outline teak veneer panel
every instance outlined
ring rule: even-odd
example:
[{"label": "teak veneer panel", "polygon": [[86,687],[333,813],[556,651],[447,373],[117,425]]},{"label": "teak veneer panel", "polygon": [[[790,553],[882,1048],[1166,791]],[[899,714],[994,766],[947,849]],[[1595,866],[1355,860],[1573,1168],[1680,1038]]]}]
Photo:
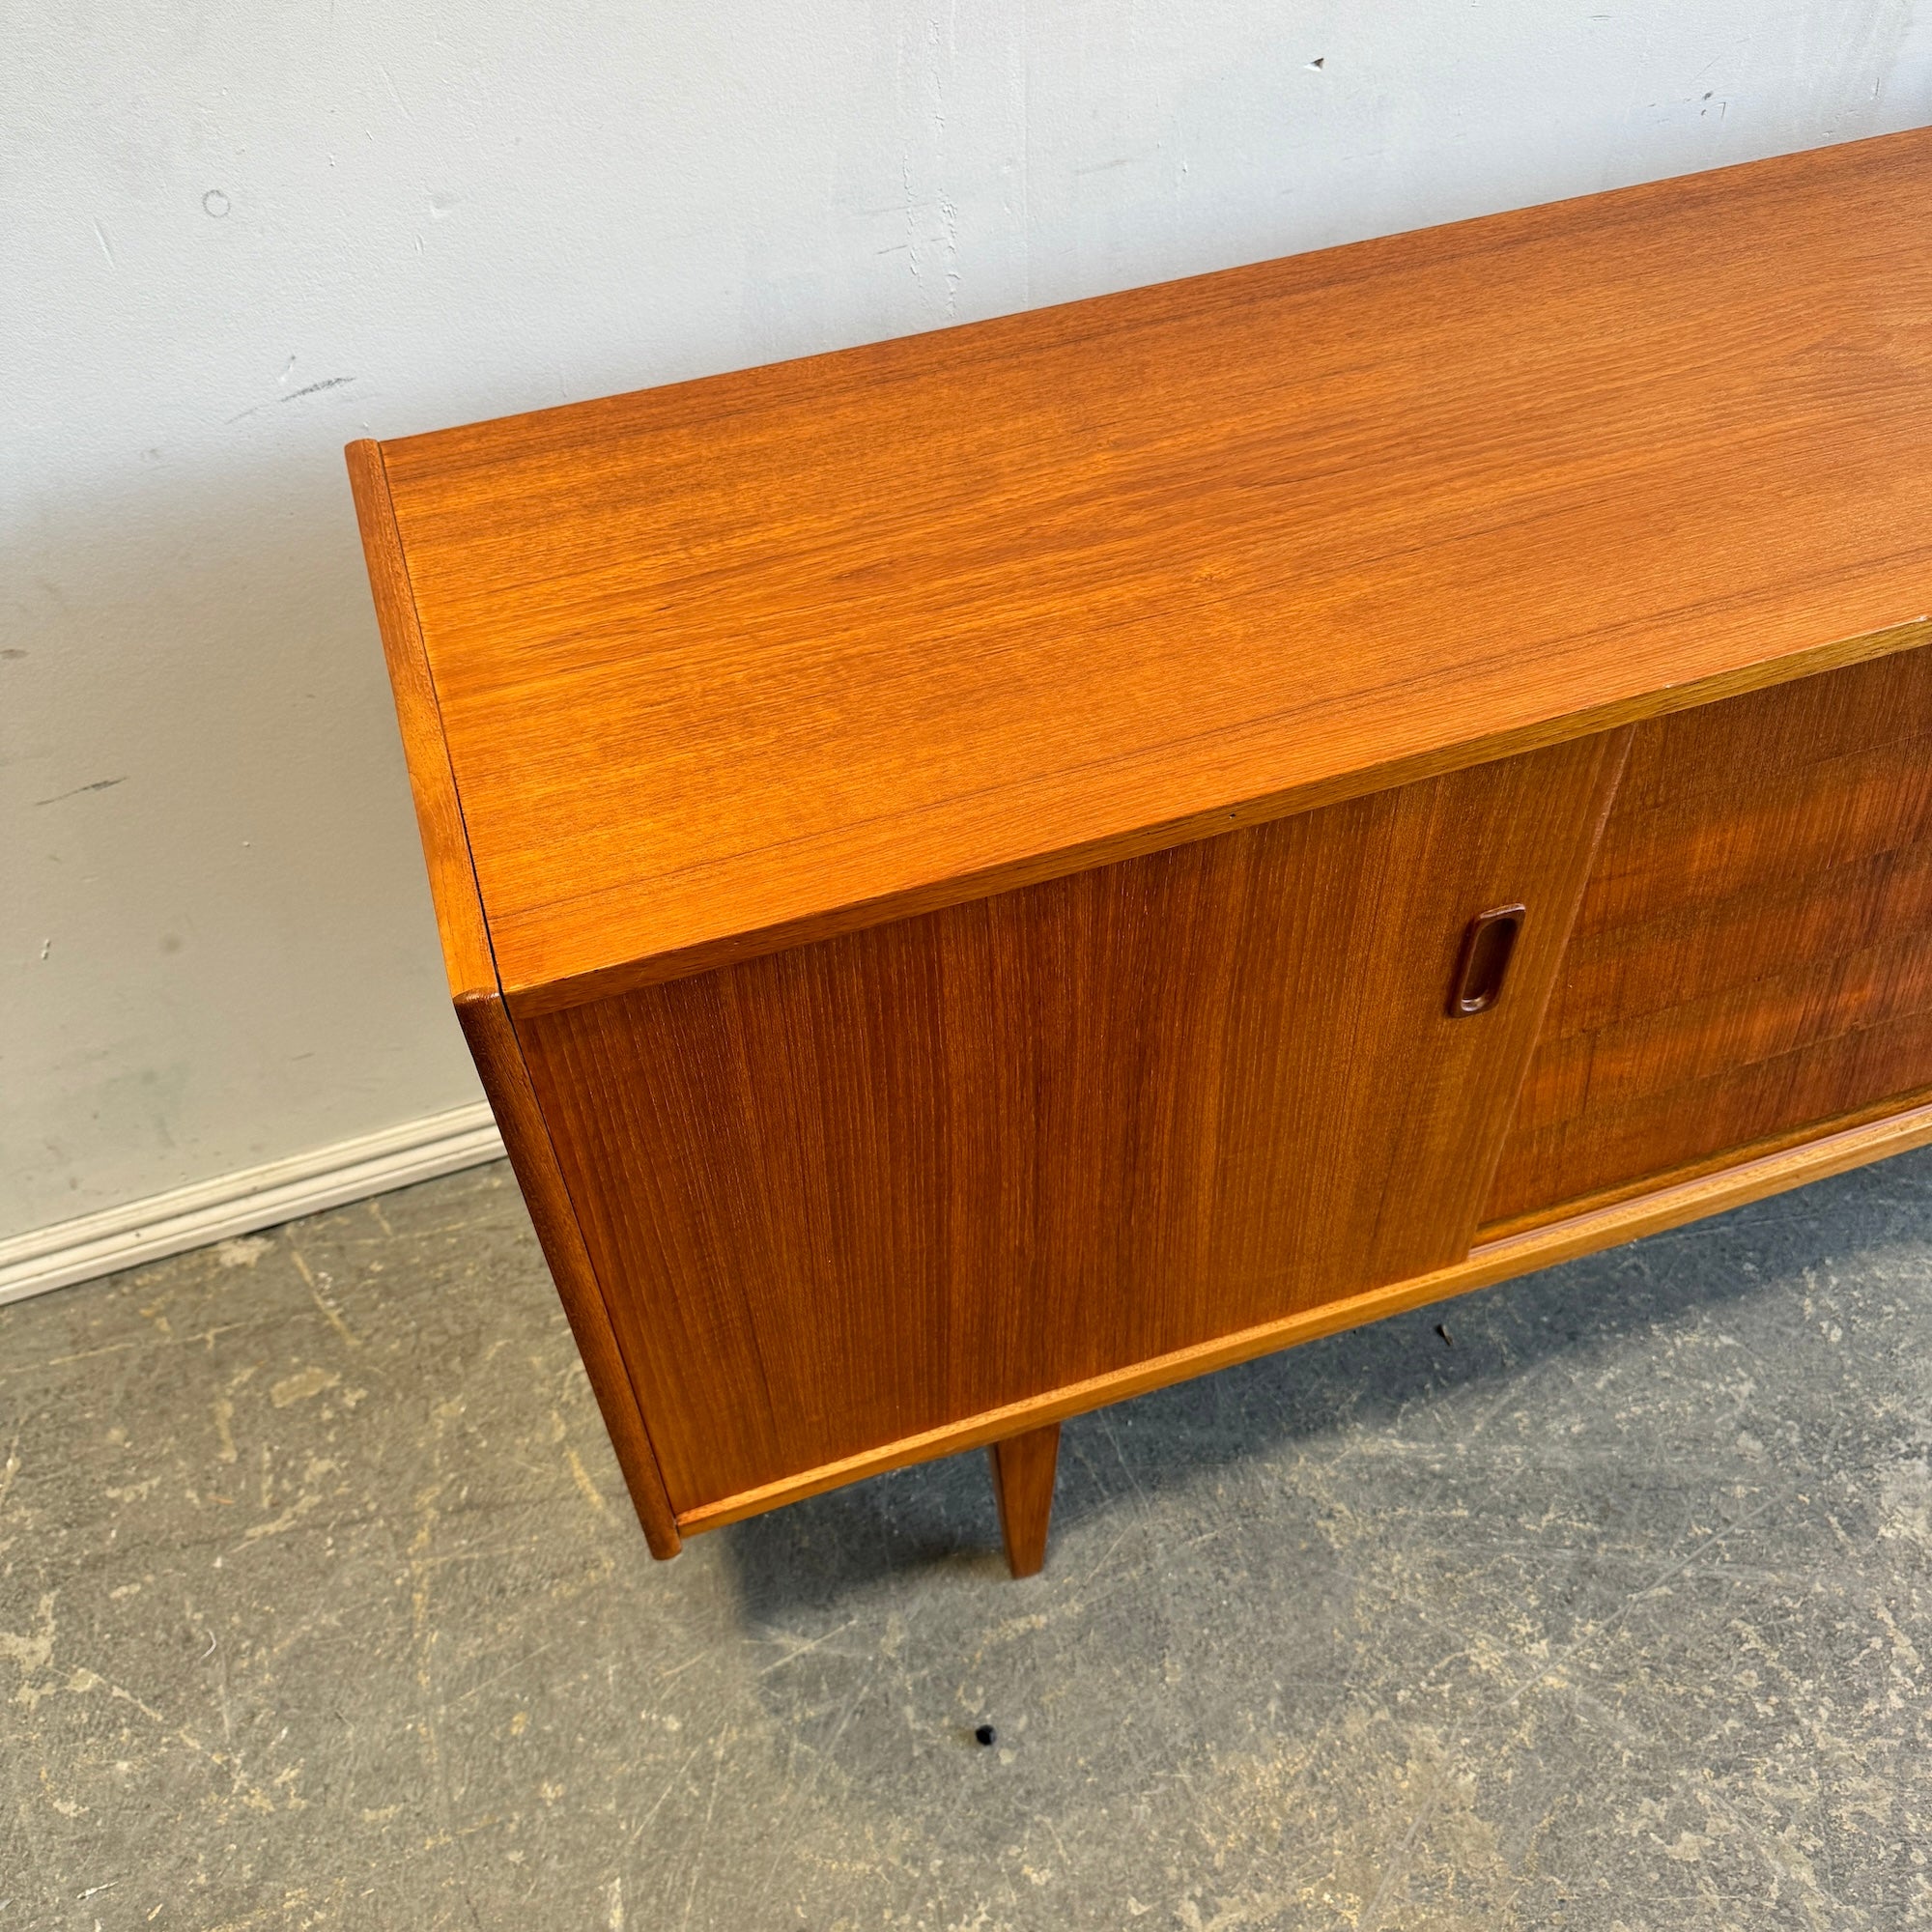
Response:
[{"label": "teak veneer panel", "polygon": [[[680,1515],[857,1453],[1450,1264],[1465,1254],[1629,737],[1619,730],[518,1023],[597,1269],[640,1387],[670,1497]],[[1447,1003],[1471,917],[1518,901],[1529,908],[1498,1006],[1452,1019]]]},{"label": "teak veneer panel", "polygon": [[1375,1321],[1484,1288],[1780,1193],[1932,1142],[1932,1104],[1927,1102],[1738,1162],[1719,1172],[1688,1179],[1475,1245],[1464,1259],[1435,1272],[1332,1302],[939,1429],[889,1444],[679,1516],[679,1528],[696,1534],[894,1468],[983,1445],[1134,1396]]},{"label": "teak veneer panel", "polygon": [[1638,718],[1882,648],[1924,615],[1932,546],[1932,133],[1918,131],[1350,246],[844,353],[385,443],[383,458],[502,987],[515,1012],[534,1012]]},{"label": "teak veneer panel", "polygon": [[1932,1086],[1932,649],[1919,648],[1639,725],[1492,1194],[1489,1220],[1515,1226],[1846,1117]]},{"label": "teak veneer panel", "polygon": [[[453,996],[651,1547],[908,1461],[990,1443],[1014,1570],[1041,1560],[1060,1418],[1932,1141],[1932,143],[1924,130],[1250,268],[791,364],[350,450],[350,466]],[[1452,1019],[1449,997],[1472,917],[1528,907],[1500,1004]]]}]

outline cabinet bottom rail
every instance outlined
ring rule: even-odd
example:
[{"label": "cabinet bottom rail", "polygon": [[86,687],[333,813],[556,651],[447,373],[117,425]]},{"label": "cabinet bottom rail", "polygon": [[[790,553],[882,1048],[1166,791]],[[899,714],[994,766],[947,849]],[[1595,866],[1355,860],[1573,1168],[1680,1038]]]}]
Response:
[{"label": "cabinet bottom rail", "polygon": [[682,1535],[697,1534],[889,1470],[1039,1432],[1066,1418],[1179,1381],[1482,1288],[1776,1194],[1932,1142],[1932,1099],[1889,1115],[1684,1181],[1478,1245],[1461,1262],[1426,1274],[1325,1304],[912,1435],[676,1514]]}]

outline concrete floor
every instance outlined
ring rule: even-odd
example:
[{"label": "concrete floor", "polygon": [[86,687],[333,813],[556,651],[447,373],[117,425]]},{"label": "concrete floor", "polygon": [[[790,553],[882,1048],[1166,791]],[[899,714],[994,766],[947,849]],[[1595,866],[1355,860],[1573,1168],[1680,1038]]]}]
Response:
[{"label": "concrete floor", "polygon": [[1932,1153],[1921,1153],[1679,1233],[1070,1423],[1048,1574],[1025,1585],[1006,1579],[980,1456],[898,1474],[701,1539],[669,1566],[647,1558],[513,1185],[487,1168],[0,1312],[0,1753],[12,1801],[0,1822],[0,1932],[19,1927],[1100,1928],[1889,1928],[1932,1922]]}]

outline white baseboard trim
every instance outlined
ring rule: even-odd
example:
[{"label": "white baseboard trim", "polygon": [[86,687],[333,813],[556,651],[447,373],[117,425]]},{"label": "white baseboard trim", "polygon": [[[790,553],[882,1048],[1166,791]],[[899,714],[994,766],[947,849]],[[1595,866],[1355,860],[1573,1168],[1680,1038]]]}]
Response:
[{"label": "white baseboard trim", "polygon": [[498,1157],[504,1149],[487,1103],[478,1102],[0,1240],[0,1304],[164,1257]]}]

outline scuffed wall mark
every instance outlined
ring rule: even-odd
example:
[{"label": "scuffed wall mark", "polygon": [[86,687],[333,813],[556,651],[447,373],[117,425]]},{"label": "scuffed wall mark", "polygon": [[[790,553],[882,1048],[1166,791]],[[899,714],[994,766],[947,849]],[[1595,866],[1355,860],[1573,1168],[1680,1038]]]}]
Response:
[{"label": "scuffed wall mark", "polygon": [[[956,51],[956,20],[950,7],[943,45],[938,17],[929,18],[926,27],[927,71],[930,94],[930,115],[934,152],[941,161],[943,180],[947,127],[946,80],[949,57]],[[961,278],[958,268],[958,212],[956,203],[942,191],[935,200],[941,226],[941,245],[945,255],[946,311],[949,320],[956,315],[957,294]]]},{"label": "scuffed wall mark", "polygon": [[[944,277],[944,315],[955,317],[960,283],[958,203],[943,192],[923,193],[915,182],[916,164],[922,178],[936,172],[943,176],[948,128],[947,78],[950,60],[956,55],[956,34],[952,11],[948,10],[944,33],[938,15],[926,17],[917,52],[906,38],[897,43],[896,91],[909,132],[900,144],[900,196],[906,238],[903,243],[874,251],[881,256],[904,250],[913,285],[937,307],[941,290],[926,276],[936,249]],[[913,128],[921,131],[916,163]]]},{"label": "scuffed wall mark", "polygon": [[950,319],[956,314],[958,290],[961,278],[958,267],[958,215],[956,204],[943,195],[938,204],[944,234],[944,243],[947,259],[947,313]]},{"label": "scuffed wall mark", "polygon": [[[357,378],[353,375],[327,379],[308,385],[273,400],[284,404],[354,383]],[[226,418],[226,425],[232,425],[251,416],[268,406],[261,402]],[[281,380],[286,380],[286,373]]]},{"label": "scuffed wall mark", "polygon": [[104,257],[111,268],[119,268],[102,223],[96,217],[93,221],[93,227]]},{"label": "scuffed wall mark", "polygon": [[75,787],[69,791],[35,802],[36,806],[46,806],[89,793],[103,791],[127,782],[128,774],[114,778],[98,781]]},{"label": "scuffed wall mark", "polygon": [[1797,73],[1802,74],[1813,102],[1812,138],[1829,142],[1844,138],[1846,119],[1861,114],[1883,98],[1912,28],[1914,10],[1910,0],[1856,0],[1838,9],[1821,10],[1794,47]]},{"label": "scuffed wall mark", "polygon": [[407,120],[413,122],[414,116],[402,96],[393,76],[385,64],[378,62],[379,69],[391,96],[399,109]]},{"label": "scuffed wall mark", "polygon": [[1031,14],[1026,0],[1022,0],[1019,9],[1019,225],[1020,231],[1023,306],[1033,305],[1032,274],[1034,246],[1031,196],[1031,166],[1033,155],[1032,91],[1033,71]]},{"label": "scuffed wall mark", "polygon": [[354,375],[324,380],[305,386],[278,399],[284,403],[348,384],[357,380]]},{"label": "scuffed wall mark", "polygon": [[922,269],[919,249],[917,244],[916,203],[912,181],[910,154],[901,149],[901,169],[907,237],[904,246],[909,258],[909,268],[915,285],[921,285]]}]

